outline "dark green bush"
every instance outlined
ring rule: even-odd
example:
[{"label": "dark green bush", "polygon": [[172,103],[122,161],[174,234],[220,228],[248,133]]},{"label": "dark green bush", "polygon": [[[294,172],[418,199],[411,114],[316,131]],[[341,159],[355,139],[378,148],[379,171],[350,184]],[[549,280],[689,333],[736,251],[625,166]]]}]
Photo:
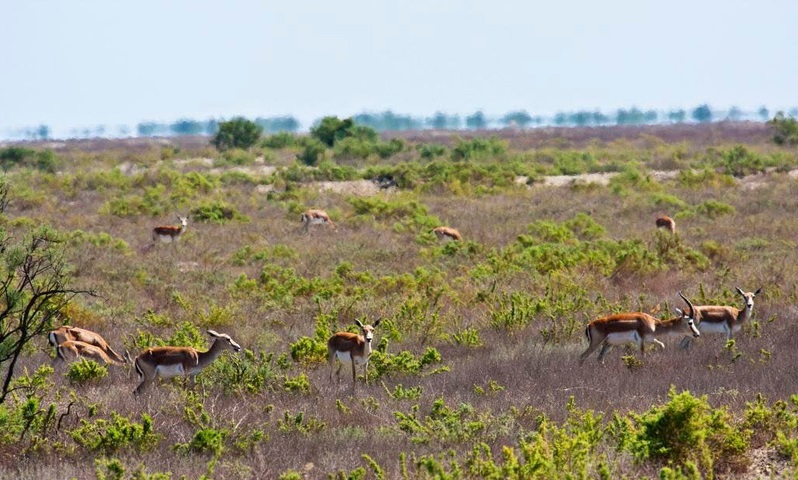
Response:
[{"label": "dark green bush", "polygon": [[775,144],[782,145],[798,145],[798,120],[792,117],[793,116],[788,117],[782,112],[778,112],[775,117],[767,122],[769,126],[771,126],[774,131],[772,139]]},{"label": "dark green bush", "polygon": [[232,148],[249,149],[257,143],[263,131],[262,127],[254,122],[242,117],[237,117],[227,121],[220,122],[218,126],[218,130],[210,142],[220,151],[228,150]]}]

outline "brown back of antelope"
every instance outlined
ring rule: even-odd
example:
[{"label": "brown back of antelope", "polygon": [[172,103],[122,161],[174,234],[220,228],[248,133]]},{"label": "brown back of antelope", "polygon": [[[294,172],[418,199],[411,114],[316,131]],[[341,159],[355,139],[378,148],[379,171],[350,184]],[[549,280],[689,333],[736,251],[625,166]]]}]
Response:
[{"label": "brown back of antelope", "polygon": [[338,368],[335,372],[337,377],[340,379],[340,371],[342,364],[346,362],[351,363],[352,367],[353,387],[356,381],[356,364],[363,364],[365,382],[368,383],[367,368],[369,358],[372,352],[371,344],[373,340],[373,334],[374,330],[379,324],[382,319],[378,319],[370,325],[364,325],[358,320],[354,320],[361,331],[361,334],[349,332],[339,332],[333,335],[328,341],[327,348],[328,352],[327,354],[328,362],[331,368],[330,377],[331,381],[336,358],[340,361]]},{"label": "brown back of antelope", "polygon": [[65,362],[73,361],[79,358],[84,358],[93,360],[100,363],[115,365],[122,365],[122,362],[118,362],[112,359],[101,349],[94,345],[78,341],[67,340],[58,345],[57,350],[57,358]]},{"label": "brown back of antelope", "polygon": [[177,241],[179,237],[183,234],[187,226],[187,218],[178,215],[178,220],[180,221],[180,225],[176,226],[158,226],[153,229],[152,238],[153,242],[160,240],[167,243]]},{"label": "brown back of antelope", "polygon": [[[693,306],[696,323],[701,333],[725,333],[728,341],[732,339],[735,332],[739,331],[742,327],[751,317],[754,305],[754,298],[762,292],[762,287],[753,292],[745,292],[737,286],[736,291],[742,298],[744,302],[744,307],[742,310],[732,306],[709,305]],[[683,340],[681,344],[683,348],[689,347],[691,340],[689,337]],[[678,294],[690,305],[691,305],[681,293]]]},{"label": "brown back of antelope", "polygon": [[459,231],[453,228],[446,226],[441,226],[434,229],[433,228],[433,232],[439,240],[453,240],[458,241],[462,240],[462,236]]},{"label": "brown back of antelope", "polygon": [[665,349],[664,344],[655,337],[660,336],[682,336],[688,332],[696,336],[700,334],[696,327],[692,313],[688,314],[678,309],[680,316],[669,320],[660,321],[648,314],[642,312],[622,313],[610,315],[594,320],[586,327],[585,334],[590,345],[580,357],[580,364],[594,351],[599,347],[602,347],[598,357],[599,362],[603,362],[603,357],[615,345],[635,342],[641,350],[641,355],[645,355],[645,343],[650,342],[656,343]]},{"label": "brown back of antelope", "polygon": [[657,228],[663,228],[668,230],[672,233],[676,233],[676,226],[675,222],[672,217],[666,216],[660,216],[655,221]]},{"label": "brown back of antelope", "polygon": [[217,333],[211,329],[206,332],[215,339],[208,351],[201,352],[191,347],[178,347],[170,346],[150,348],[139,354],[134,361],[136,371],[141,381],[134,391],[134,395],[138,395],[154,381],[157,377],[168,378],[179,376],[189,376],[192,386],[195,382],[195,378],[200,372],[217,358],[219,354],[228,349],[237,352],[241,351],[241,346],[234,341],[229,335]]},{"label": "brown back of antelope", "polygon": [[112,360],[118,363],[125,363],[129,360],[114,351],[100,334],[86,329],[70,326],[62,326],[50,332],[48,336],[49,343],[56,348],[63,343],[67,341],[74,341],[92,345],[102,350],[104,354]]},{"label": "brown back of antelope", "polygon": [[312,209],[302,212],[301,219],[303,225],[302,229],[303,233],[307,233],[311,224],[316,225],[321,225],[326,224],[330,225],[333,229],[337,229],[337,227],[326,212],[322,210]]}]

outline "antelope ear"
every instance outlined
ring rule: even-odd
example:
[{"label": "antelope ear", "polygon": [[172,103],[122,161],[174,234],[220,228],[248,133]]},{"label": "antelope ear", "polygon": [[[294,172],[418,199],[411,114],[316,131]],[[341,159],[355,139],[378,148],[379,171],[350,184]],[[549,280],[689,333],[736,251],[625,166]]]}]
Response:
[{"label": "antelope ear", "polygon": [[745,296],[745,292],[744,292],[738,287],[737,286],[736,290],[740,295]]},{"label": "antelope ear", "polygon": [[360,321],[356,319],[355,322],[355,323],[359,328],[363,329],[364,327],[364,326]]},{"label": "antelope ear", "polygon": [[685,314],[683,310],[677,307],[675,307],[674,310],[675,311],[681,316],[684,316]]},{"label": "antelope ear", "polygon": [[210,336],[216,337],[220,337],[221,335],[213,330],[208,329],[207,332]]},{"label": "antelope ear", "polygon": [[372,327],[376,327],[375,328],[378,326],[382,319],[380,318],[378,319],[374,322],[372,323]]},{"label": "antelope ear", "polygon": [[760,294],[762,290],[762,287],[761,287],[755,291],[754,294],[755,296]]}]

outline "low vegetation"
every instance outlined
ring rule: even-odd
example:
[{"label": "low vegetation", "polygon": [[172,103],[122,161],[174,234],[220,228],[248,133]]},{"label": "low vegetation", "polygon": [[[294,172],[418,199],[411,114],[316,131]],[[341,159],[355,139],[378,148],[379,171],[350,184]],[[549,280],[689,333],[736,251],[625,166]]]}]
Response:
[{"label": "low vegetation", "polygon": [[[10,381],[0,402],[0,477],[131,479],[211,478],[451,479],[542,478],[762,478],[793,476],[798,469],[798,392],[792,379],[798,335],[793,327],[798,289],[796,149],[788,142],[772,143],[770,130],[740,138],[713,125],[713,135],[661,138],[646,130],[585,129],[590,141],[535,137],[514,130],[488,137],[383,138],[351,122],[331,118],[309,136],[278,134],[242,146],[226,140],[223,147],[154,144],[145,148],[67,146],[53,151],[30,145],[0,148],[6,192],[1,198],[3,308],[6,312],[0,354]],[[699,304],[741,305],[736,287],[751,292],[762,286],[751,321],[729,341],[722,335],[704,334],[684,350],[672,339],[665,350],[616,347],[600,366],[593,357],[579,367],[589,320],[622,311],[642,311],[663,319],[684,306],[677,291]],[[120,353],[167,345],[209,349],[208,329],[230,335],[244,350],[223,353],[197,376],[194,388],[180,378],[157,381],[136,399],[137,378],[129,366],[54,362],[44,331],[63,322],[97,331]],[[368,372],[352,386],[350,369],[331,381],[326,356],[329,336],[377,321]],[[29,312],[19,307],[49,291],[20,275],[30,263],[52,267],[43,274],[58,289]],[[152,243],[153,226],[174,224],[178,215],[189,219],[177,243]],[[338,227],[302,230],[301,211],[324,208]],[[595,183],[576,177],[564,186],[547,185],[548,175],[602,174],[609,182]],[[462,241],[439,241],[431,230],[443,224],[459,230]],[[676,234],[655,227],[655,218],[667,214],[676,220]],[[371,185],[370,190],[338,190],[323,182]],[[37,329],[20,333],[11,322],[21,318]]]}]

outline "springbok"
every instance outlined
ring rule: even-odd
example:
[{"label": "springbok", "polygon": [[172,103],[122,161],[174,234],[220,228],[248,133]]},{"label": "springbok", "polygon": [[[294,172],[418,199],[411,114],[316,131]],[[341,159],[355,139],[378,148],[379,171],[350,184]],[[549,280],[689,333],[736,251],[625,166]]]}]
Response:
[{"label": "springbok", "polygon": [[178,215],[177,219],[181,222],[179,226],[158,226],[153,229],[152,238],[154,243],[159,240],[166,243],[171,243],[176,242],[183,233],[187,227],[187,218]]},{"label": "springbok", "polygon": [[[754,298],[761,293],[762,289],[761,287],[754,292],[745,292],[737,286],[736,291],[744,299],[744,308],[741,310],[735,307],[714,305],[694,306],[679,292],[679,295],[688,303],[688,307],[695,311],[691,315],[695,320],[698,328],[701,333],[725,333],[728,341],[733,339],[734,333],[739,331],[742,327],[751,317],[754,305]],[[690,346],[692,338],[686,336],[680,344],[682,348],[686,348]]]},{"label": "springbok", "polygon": [[340,371],[343,363],[352,363],[353,388],[356,381],[356,365],[363,365],[364,377],[366,384],[368,384],[368,378],[367,369],[369,358],[372,352],[372,343],[374,330],[379,324],[381,320],[380,318],[370,325],[363,325],[359,320],[355,320],[356,325],[360,328],[362,335],[350,332],[340,332],[336,333],[328,340],[327,347],[327,360],[331,367],[330,376],[331,381],[336,357],[339,361],[338,369],[334,372],[340,382]]},{"label": "springbok", "polygon": [[92,331],[81,328],[69,326],[62,326],[49,333],[48,338],[50,344],[57,349],[59,346],[68,341],[79,342],[93,346],[102,351],[105,356],[117,363],[126,363],[130,360],[120,355],[112,349],[101,335]]},{"label": "springbok", "polygon": [[640,347],[641,355],[645,356],[645,343],[655,343],[665,348],[664,344],[656,337],[675,336],[681,337],[688,334],[698,337],[700,333],[696,327],[694,317],[678,308],[674,310],[680,315],[670,320],[661,321],[648,314],[640,312],[620,313],[607,316],[591,321],[584,331],[589,343],[588,348],[580,356],[580,365],[594,351],[600,346],[598,361],[603,363],[603,358],[611,349],[615,345],[635,343]]},{"label": "springbok", "polygon": [[316,225],[329,224],[333,229],[337,228],[326,212],[322,210],[311,209],[302,213],[301,218],[301,222],[303,223],[302,232],[307,233],[311,224]]},{"label": "springbok", "polygon": [[671,234],[676,234],[676,225],[674,219],[668,216],[661,216],[656,218],[655,222],[657,228],[663,228],[669,230]]},{"label": "springbok", "polygon": [[122,363],[113,359],[102,349],[94,345],[79,341],[67,340],[56,346],[57,359],[67,362],[81,358],[91,359],[99,363],[114,365],[122,365],[128,362],[129,356],[125,357]]},{"label": "springbok", "polygon": [[190,347],[179,347],[167,346],[150,348],[139,354],[134,361],[136,371],[141,379],[140,383],[134,391],[134,395],[138,395],[154,381],[157,377],[168,378],[179,376],[189,376],[192,387],[195,383],[195,378],[203,369],[209,365],[225,350],[229,349],[235,352],[241,351],[241,346],[234,341],[229,335],[217,333],[211,329],[206,332],[215,339],[209,350],[202,352]]},{"label": "springbok", "polygon": [[462,235],[456,229],[446,226],[441,226],[433,229],[433,233],[435,234],[439,241],[452,240],[458,241],[462,240]]}]

